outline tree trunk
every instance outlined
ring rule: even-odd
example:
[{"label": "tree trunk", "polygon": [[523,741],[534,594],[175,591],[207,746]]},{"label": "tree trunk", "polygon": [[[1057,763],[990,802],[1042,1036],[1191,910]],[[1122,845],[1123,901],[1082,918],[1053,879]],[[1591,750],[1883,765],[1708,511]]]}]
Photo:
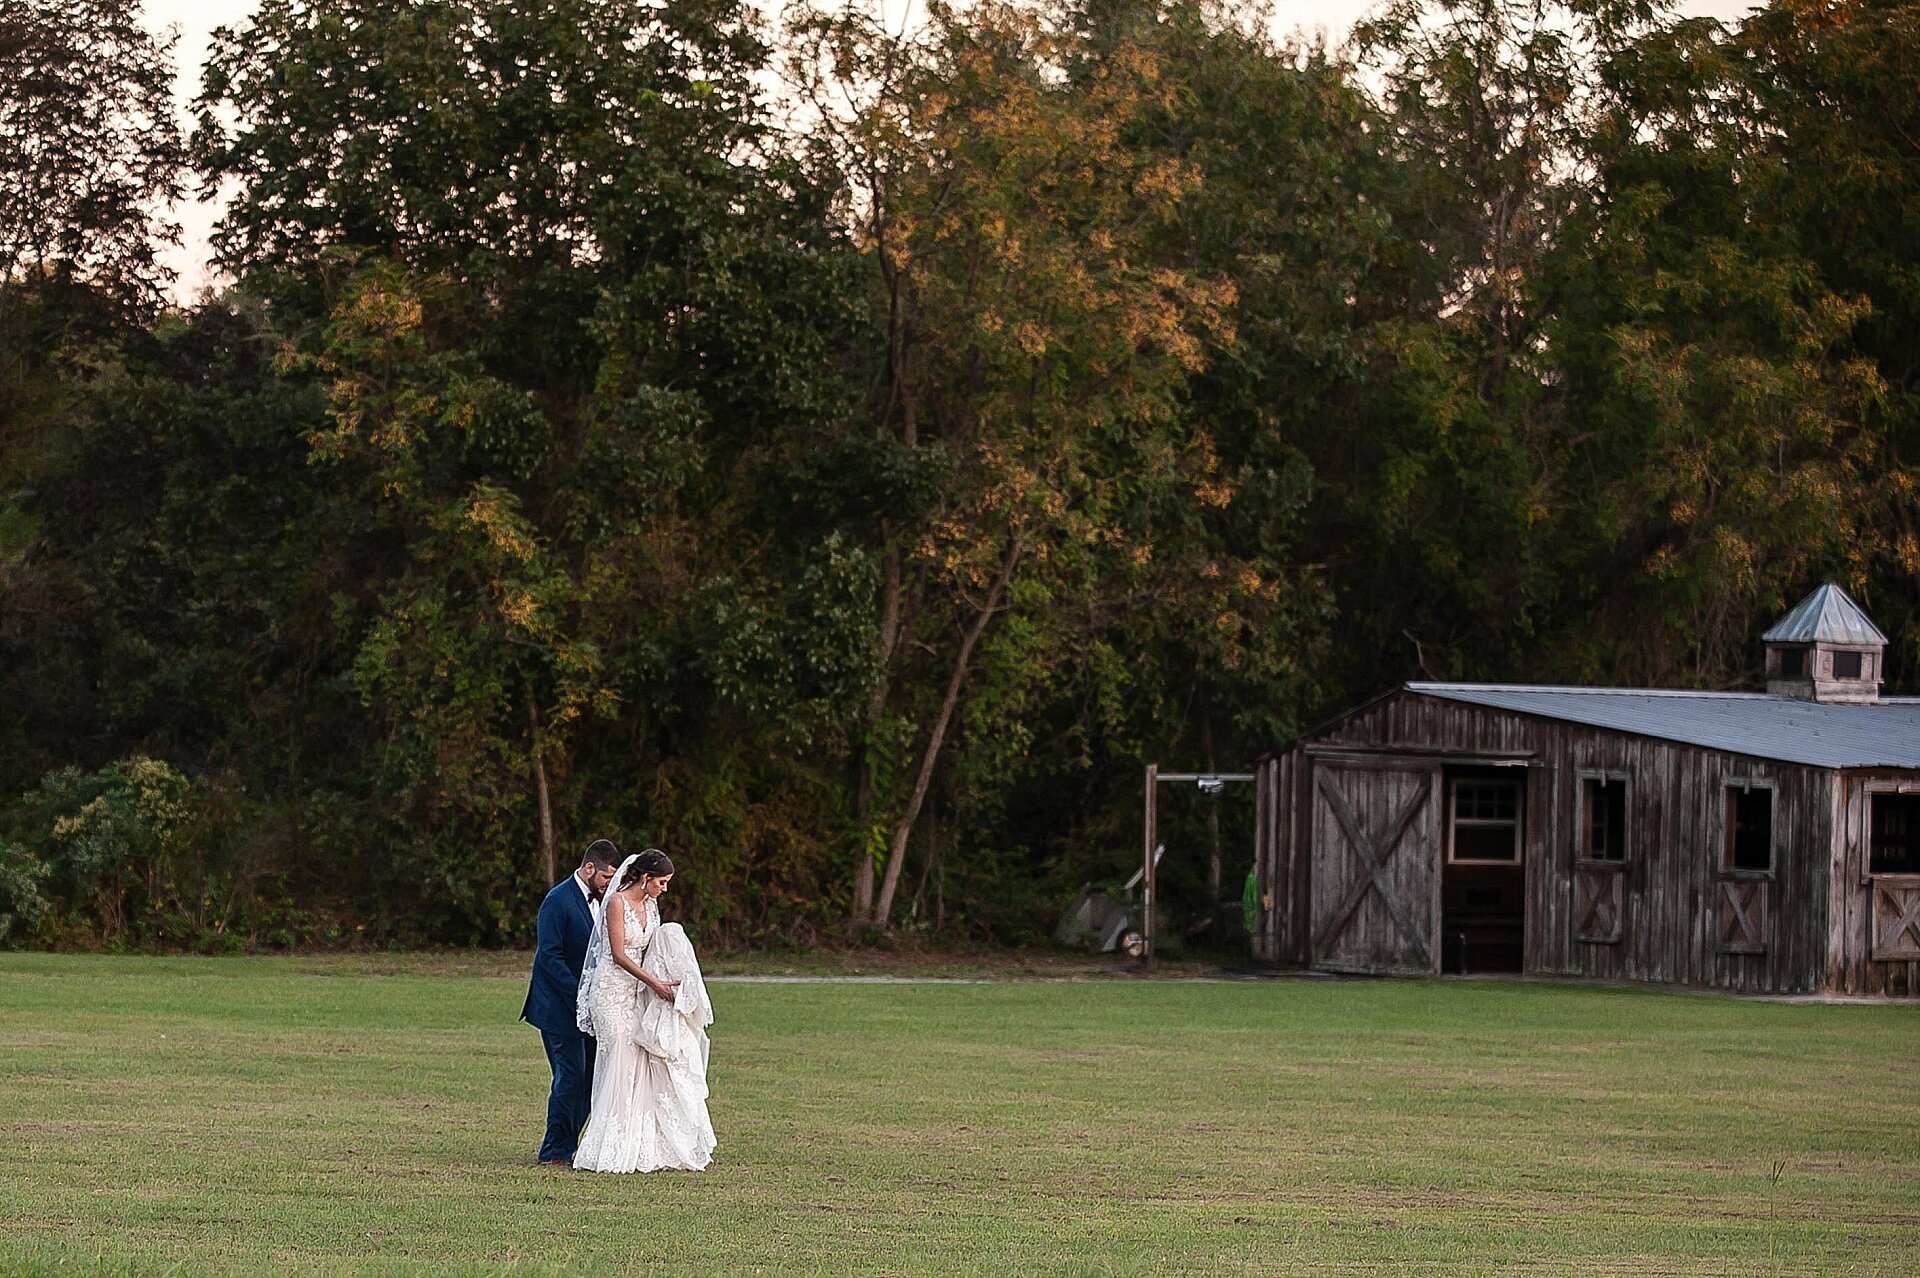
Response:
[{"label": "tree trunk", "polygon": [[867,820],[873,797],[871,766],[871,737],[883,714],[890,691],[890,670],[901,627],[902,569],[900,551],[896,546],[884,558],[880,624],[879,629],[880,668],[866,708],[868,741],[859,758],[856,786],[855,828],[861,840],[857,862],[851,924],[855,929],[867,922],[872,915],[875,885],[874,860],[868,837]]},{"label": "tree trunk", "polygon": [[[886,530],[893,541],[884,558],[879,640],[880,656],[879,671],[867,704],[866,737],[861,753],[856,788],[855,828],[860,838],[850,928],[855,931],[874,920],[874,860],[868,823],[875,796],[872,773],[872,736],[879,727],[890,696],[892,667],[905,627],[903,556],[898,543],[898,530]],[[882,193],[884,187],[876,178],[868,185],[873,197],[869,226],[888,297],[886,399],[880,411],[879,426],[883,433],[897,427],[900,442],[910,451],[918,446],[917,412],[911,370],[911,328],[906,278],[894,263],[890,209]]]},{"label": "tree trunk", "polygon": [[537,797],[540,843],[546,868],[546,882],[550,885],[559,881],[559,868],[555,843],[549,784],[543,757],[539,712],[533,694],[528,692],[527,706],[531,735],[531,757]]},{"label": "tree trunk", "polygon": [[856,931],[870,917],[875,887],[874,860],[866,821],[871,795],[871,785],[864,759],[861,764],[854,827],[860,840],[855,870],[854,896],[849,924],[849,931]]},{"label": "tree trunk", "polygon": [[929,735],[909,801],[894,828],[883,882],[871,921],[886,928],[900,877],[906,847],[927,795],[937,761],[951,723],[961,689],[970,666],[972,653],[993,614],[997,611],[1024,548],[1018,535],[1010,539],[1000,574],[993,583],[982,606],[968,626],[955,660],[940,710]]},{"label": "tree trunk", "polygon": [[[879,672],[867,706],[867,739],[857,766],[855,828],[860,838],[849,930],[858,930],[874,918],[874,863],[868,821],[874,799],[870,739],[880,723],[890,695],[890,673],[903,628],[903,572],[901,552],[897,544],[889,548],[884,558],[879,641],[880,653]],[[907,365],[907,325],[905,315],[904,281],[892,266],[884,207],[876,202],[872,230],[878,250],[877,260],[886,280],[889,295],[888,336],[888,401],[882,412],[882,429],[897,416],[901,441],[909,450],[918,446],[918,429]]]},{"label": "tree trunk", "polygon": [[934,892],[935,896],[935,917],[934,926],[936,934],[944,934],[946,927],[945,871],[944,858],[940,858],[935,866]]},{"label": "tree trunk", "polygon": [[923,920],[927,894],[933,870],[940,857],[941,828],[937,818],[930,818],[930,827],[925,841],[926,851],[916,888],[908,908],[909,918],[918,923]]}]

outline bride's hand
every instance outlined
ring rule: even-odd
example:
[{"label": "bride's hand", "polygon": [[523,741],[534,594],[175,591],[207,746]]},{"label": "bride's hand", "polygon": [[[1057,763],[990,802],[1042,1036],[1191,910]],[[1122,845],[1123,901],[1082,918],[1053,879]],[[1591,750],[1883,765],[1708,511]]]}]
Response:
[{"label": "bride's hand", "polygon": [[674,981],[656,981],[652,983],[655,992],[659,997],[669,1000],[674,999],[676,991],[681,982],[676,980]]}]

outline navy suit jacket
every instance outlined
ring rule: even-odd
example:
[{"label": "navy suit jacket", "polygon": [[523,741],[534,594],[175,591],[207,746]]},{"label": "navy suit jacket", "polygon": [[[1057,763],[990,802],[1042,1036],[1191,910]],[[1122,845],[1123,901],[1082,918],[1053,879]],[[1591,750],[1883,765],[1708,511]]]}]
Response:
[{"label": "navy suit jacket", "polygon": [[537,915],[537,938],[529,990],[521,1017],[543,1031],[555,1033],[577,1033],[576,1004],[578,985],[593,929],[592,911],[575,875],[570,874],[548,892]]}]

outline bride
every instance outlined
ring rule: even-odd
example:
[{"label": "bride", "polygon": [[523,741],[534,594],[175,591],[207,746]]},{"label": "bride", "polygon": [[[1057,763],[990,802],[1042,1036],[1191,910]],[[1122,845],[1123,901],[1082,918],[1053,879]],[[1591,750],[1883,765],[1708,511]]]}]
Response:
[{"label": "bride", "polygon": [[579,1029],[597,1039],[589,1122],[572,1162],[577,1170],[616,1172],[706,1168],[716,1143],[707,1105],[708,1038],[704,1028],[714,1019],[693,947],[678,923],[660,923],[657,900],[667,889],[675,868],[665,852],[650,848],[626,859],[617,871],[591,940],[579,987],[577,1009]]}]

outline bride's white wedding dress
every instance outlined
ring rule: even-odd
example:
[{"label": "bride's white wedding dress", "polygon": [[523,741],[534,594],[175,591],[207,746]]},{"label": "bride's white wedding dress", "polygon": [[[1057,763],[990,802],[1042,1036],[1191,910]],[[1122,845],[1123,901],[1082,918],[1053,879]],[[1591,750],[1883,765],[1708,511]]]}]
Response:
[{"label": "bride's white wedding dress", "polygon": [[606,907],[624,910],[625,954],[656,980],[680,982],[673,1000],[662,999],[609,956],[591,952],[580,990],[580,1026],[597,1040],[589,1122],[572,1162],[575,1169],[611,1172],[647,1172],[663,1169],[701,1170],[708,1165],[716,1142],[707,1106],[708,1025],[713,1021],[711,1007],[693,948],[680,924],[660,924],[656,902],[648,898],[642,912],[610,893]]}]

